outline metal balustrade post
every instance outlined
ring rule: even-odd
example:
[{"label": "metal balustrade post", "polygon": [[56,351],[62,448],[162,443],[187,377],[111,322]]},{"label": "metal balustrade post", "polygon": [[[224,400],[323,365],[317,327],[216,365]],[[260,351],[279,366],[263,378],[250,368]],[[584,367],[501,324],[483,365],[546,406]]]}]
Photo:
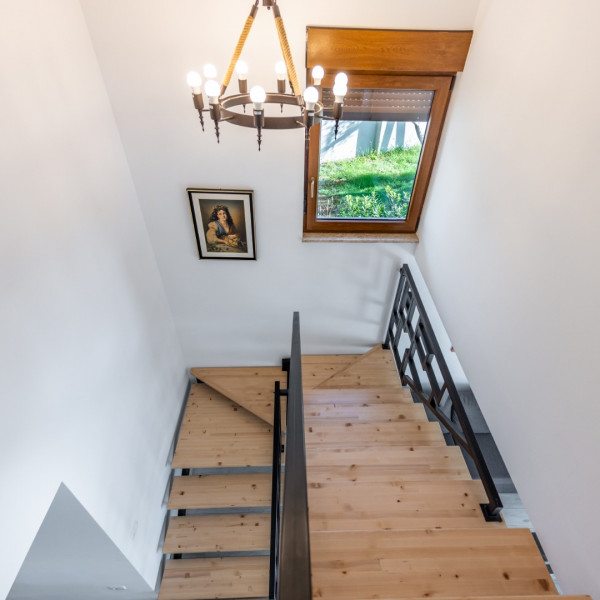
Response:
[{"label": "metal balustrade post", "polygon": [[[386,346],[391,348],[403,385],[407,385],[448,430],[454,439],[473,459],[488,498],[488,504],[480,504],[486,520],[501,521],[500,513],[502,506],[497,490],[467,416],[423,305],[408,266],[404,265],[400,271],[400,277],[386,335]],[[414,356],[416,352],[420,365],[428,380],[431,392],[426,398]],[[450,420],[438,409],[446,392],[451,404]],[[399,348],[402,333],[407,333],[408,340],[401,357]],[[455,414],[462,431],[462,435],[457,432],[452,419]],[[436,362],[441,376],[441,386],[434,366]],[[412,325],[416,312],[417,322]]]}]

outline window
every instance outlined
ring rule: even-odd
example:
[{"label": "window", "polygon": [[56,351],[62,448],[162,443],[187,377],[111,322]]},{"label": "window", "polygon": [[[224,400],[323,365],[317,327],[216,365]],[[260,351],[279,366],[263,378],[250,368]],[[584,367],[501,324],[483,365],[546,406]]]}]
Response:
[{"label": "window", "polygon": [[333,73],[343,69],[349,76],[349,90],[344,102],[344,113],[336,132],[334,121],[324,119],[312,128],[306,158],[307,172],[304,230],[306,239],[327,237],[332,234],[349,237],[358,234],[364,237],[383,234],[395,239],[408,235],[408,239],[416,239],[416,233],[449,99],[454,75],[466,58],[471,32],[421,32],[308,28],[307,48],[307,78],[310,82],[310,71],[317,61],[327,70],[321,87],[324,106],[332,106]]}]

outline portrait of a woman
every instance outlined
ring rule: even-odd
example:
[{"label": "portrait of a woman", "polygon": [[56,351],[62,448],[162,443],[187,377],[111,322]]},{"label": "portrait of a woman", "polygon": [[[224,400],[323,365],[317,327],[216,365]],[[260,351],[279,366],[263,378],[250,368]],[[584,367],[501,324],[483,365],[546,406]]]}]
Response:
[{"label": "portrait of a woman", "polygon": [[213,245],[215,249],[226,247],[228,251],[245,251],[243,240],[242,241],[230,213],[229,208],[225,205],[215,205],[208,220],[206,235],[206,240],[209,245]]},{"label": "portrait of a woman", "polygon": [[199,259],[208,259],[256,260],[256,253],[253,210],[253,191],[246,190],[187,188]]}]

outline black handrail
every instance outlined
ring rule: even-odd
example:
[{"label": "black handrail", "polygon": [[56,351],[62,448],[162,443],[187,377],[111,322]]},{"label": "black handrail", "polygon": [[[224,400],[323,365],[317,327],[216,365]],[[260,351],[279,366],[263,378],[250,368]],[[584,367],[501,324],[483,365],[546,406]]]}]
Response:
[{"label": "black handrail", "polygon": [[[400,270],[400,278],[389,321],[384,348],[391,348],[403,385],[407,385],[413,392],[450,432],[453,438],[471,457],[479,474],[488,498],[488,504],[480,504],[487,521],[501,521],[502,503],[478,443],[439,345],[408,266],[404,265]],[[454,429],[452,415],[449,419],[439,408],[447,394],[451,404],[451,414],[455,413],[463,435]],[[428,395],[424,390],[415,360],[415,352],[418,357],[422,371],[426,374],[430,389]],[[408,337],[402,357],[398,349],[404,332]],[[441,377],[441,384],[438,380],[438,372]]]},{"label": "black handrail", "polygon": [[280,507],[281,474],[282,444],[281,419],[281,399],[283,395],[280,387],[280,383],[278,380],[275,384],[274,418],[273,427],[273,451],[272,474],[271,517],[270,565],[269,592],[269,599],[273,600],[278,597],[278,580],[280,529],[281,512]]},{"label": "black handrail", "polygon": [[[275,392],[273,462],[272,516],[271,543],[270,600],[312,600],[310,561],[310,552],[304,424],[299,313],[295,312],[293,316],[293,324],[291,357],[289,362],[287,390],[281,390],[279,382],[276,383]],[[285,437],[285,474],[281,515],[279,508],[280,474],[281,468],[281,437],[279,404],[282,396],[287,396],[286,430]]]}]

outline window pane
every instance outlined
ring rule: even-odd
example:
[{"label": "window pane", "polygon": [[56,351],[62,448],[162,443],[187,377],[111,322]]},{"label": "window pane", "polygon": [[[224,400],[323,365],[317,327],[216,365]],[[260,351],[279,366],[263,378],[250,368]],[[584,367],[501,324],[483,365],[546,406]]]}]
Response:
[{"label": "window pane", "polygon": [[[321,124],[319,178],[317,205],[317,220],[345,219],[368,219],[405,220],[409,206],[434,92],[417,90],[351,90],[344,102],[344,120],[340,121],[336,139],[334,121],[323,120]],[[329,105],[328,90],[324,90],[324,104]]]}]

